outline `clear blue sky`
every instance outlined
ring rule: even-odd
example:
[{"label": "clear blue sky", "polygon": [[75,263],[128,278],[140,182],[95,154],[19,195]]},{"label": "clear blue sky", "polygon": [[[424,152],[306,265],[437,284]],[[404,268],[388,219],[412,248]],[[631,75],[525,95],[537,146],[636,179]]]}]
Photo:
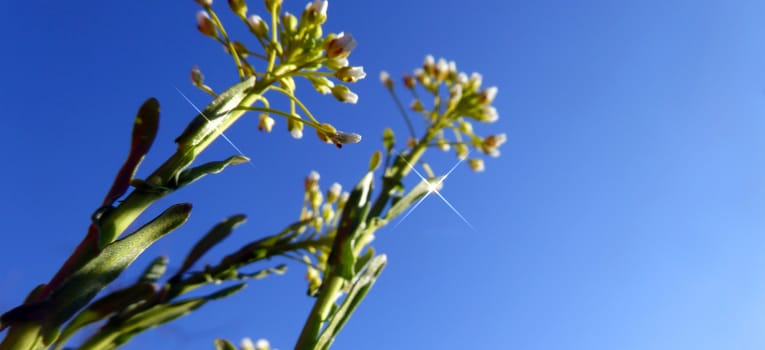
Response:
[{"label": "clear blue sky", "polygon": [[[303,178],[310,170],[320,171],[324,187],[337,180],[349,188],[360,176],[384,126],[392,126],[403,136],[406,128],[376,76],[383,68],[396,75],[420,65],[425,53],[456,60],[460,69],[483,72],[485,84],[498,86],[499,122],[480,131],[508,133],[501,158],[487,160],[487,172],[476,175],[463,165],[450,176],[442,192],[477,229],[473,232],[440,201],[432,197],[398,227],[381,231],[375,245],[390,257],[386,271],[336,342],[335,349],[765,349],[765,82],[765,3],[758,1],[330,1],[327,30],[352,32],[360,44],[350,58],[370,75],[354,87],[361,97],[357,106],[341,105],[302,86],[313,111],[343,129],[364,134],[364,142],[340,150],[321,144],[311,135],[298,142],[290,138],[281,119],[272,134],[257,133],[255,117],[242,120],[228,135],[253,161],[253,166],[241,166],[209,178],[162,201],[152,213],[172,203],[190,201],[196,205],[189,223],[154,246],[116,285],[127,285],[149,259],[165,253],[175,269],[195,239],[221,218],[242,212],[250,218],[216,253],[220,253],[280,228],[298,216]],[[101,2],[17,1],[5,3],[0,28],[4,34],[1,95],[3,121],[0,215],[4,227],[0,249],[0,309],[13,308],[34,285],[48,280],[80,239],[126,153],[133,116],[143,99],[155,95],[163,105],[159,138],[138,176],[144,175],[174,150],[172,140],[196,113],[175,90],[176,86],[200,106],[210,99],[189,84],[188,69],[197,63],[217,90],[236,80],[232,64],[219,47],[195,31],[196,5],[190,0]],[[291,349],[310,306],[301,267],[294,265],[287,275],[256,282],[237,297],[211,304],[193,315],[138,337],[126,348],[211,349],[213,338],[267,337],[275,348]],[[425,159],[441,174],[454,164],[454,156],[431,151]],[[202,158],[219,159],[235,152],[220,140]],[[306,3],[287,1],[285,7],[298,14]],[[261,2],[253,2],[250,12],[262,12]],[[219,11],[227,12],[225,2],[216,0]]]}]

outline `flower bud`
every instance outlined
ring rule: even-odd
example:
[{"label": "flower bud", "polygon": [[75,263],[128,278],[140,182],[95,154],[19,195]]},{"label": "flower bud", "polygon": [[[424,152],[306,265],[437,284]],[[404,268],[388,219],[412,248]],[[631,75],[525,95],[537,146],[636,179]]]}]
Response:
[{"label": "flower bud", "polygon": [[456,77],[458,73],[455,61],[449,61],[448,64],[448,72],[447,79],[451,81],[453,81]]},{"label": "flower bud", "polygon": [[362,138],[361,135],[354,133],[347,133],[339,131],[331,137],[333,142],[337,145],[338,148],[341,148],[343,144],[347,144],[356,143],[360,142]]},{"label": "flower bud", "polygon": [[472,158],[474,159],[470,159],[467,161],[470,168],[472,170],[475,172],[483,172],[484,170],[484,163],[482,159],[478,158]]},{"label": "flower bud", "polygon": [[325,203],[322,205],[321,212],[321,217],[324,223],[325,222],[331,222],[331,221],[334,217],[335,213],[330,203]]},{"label": "flower bud", "polygon": [[241,350],[256,350],[255,347],[254,343],[252,341],[249,337],[246,337],[242,339],[240,343]]},{"label": "flower bud", "polygon": [[213,0],[195,0],[196,3],[204,7],[211,7],[213,2]]},{"label": "flower bud", "polygon": [[450,145],[449,144],[445,139],[441,138],[439,138],[436,142],[439,149],[443,151],[447,151],[450,149]]},{"label": "flower bud", "polygon": [[445,80],[449,72],[449,68],[447,63],[445,59],[443,58],[439,58],[435,67],[435,77],[437,81],[441,81]]},{"label": "flower bud", "polygon": [[261,131],[265,131],[270,133],[274,124],[275,124],[275,120],[269,116],[270,115],[264,113],[259,115],[259,119],[258,130]]},{"label": "flower bud", "polygon": [[320,140],[321,140],[326,143],[333,143],[332,137],[333,137],[336,132],[336,129],[330,124],[324,123],[320,125],[320,127],[315,129],[316,133]]},{"label": "flower bud", "polygon": [[406,74],[404,74],[403,79],[403,83],[409,90],[413,89],[416,84],[416,80],[417,81],[413,76]]},{"label": "flower bud", "polygon": [[468,81],[469,89],[473,90],[475,91],[479,89],[482,83],[482,75],[479,73],[476,72],[472,73]]},{"label": "flower bud", "polygon": [[492,106],[486,105],[483,105],[480,110],[480,112],[477,118],[480,121],[488,123],[492,123],[498,120],[498,114],[496,110],[497,109]]},{"label": "flower bud", "polygon": [[192,69],[190,75],[192,82],[195,86],[199,86],[203,85],[204,76],[203,75],[199,67],[195,65]]},{"label": "flower bud", "polygon": [[346,82],[353,83],[366,77],[366,74],[361,66],[355,67],[346,66],[338,70],[337,71],[335,76],[342,81]]},{"label": "flower bud", "polygon": [[318,186],[318,182],[320,179],[320,175],[317,171],[312,170],[309,174],[304,180],[304,188],[306,192],[309,192],[313,190]]},{"label": "flower bud", "polygon": [[281,19],[287,33],[291,34],[296,32],[297,30],[298,25],[298,21],[296,17],[292,14],[288,12],[286,12],[282,15]]},{"label": "flower bud", "polygon": [[479,102],[482,104],[491,104],[496,96],[496,95],[498,91],[497,87],[493,86],[491,87],[485,88],[479,95]]},{"label": "flower bud", "polygon": [[491,147],[498,147],[505,143],[506,139],[506,134],[504,133],[503,133],[495,135],[491,135],[486,138],[484,142]]},{"label": "flower bud", "polygon": [[318,214],[319,214],[319,208],[323,201],[323,194],[319,191],[318,190],[318,185],[317,187],[316,185],[315,190],[309,191],[309,198],[310,204],[314,211]]},{"label": "flower bud", "polygon": [[349,66],[349,62],[348,62],[347,58],[336,58],[332,59],[329,59],[325,61],[324,62],[324,66],[330,70],[336,71],[344,67]]},{"label": "flower bud", "polygon": [[265,339],[258,339],[255,345],[255,350],[270,350],[270,343]]},{"label": "flower bud", "polygon": [[433,56],[429,54],[430,55],[426,55],[423,63],[423,67],[422,68],[424,72],[431,76],[435,76],[436,71],[435,60]]},{"label": "flower bud", "polygon": [[462,98],[463,93],[462,86],[463,85],[455,84],[450,87],[449,91],[449,95],[448,104],[449,108],[453,108],[454,106],[458,105]]},{"label": "flower bud", "polygon": [[413,111],[417,112],[421,112],[425,109],[424,108],[420,100],[419,99],[415,99],[410,105],[410,107]]},{"label": "flower bud", "polygon": [[318,25],[323,23],[326,21],[327,15],[328,1],[324,0],[314,0],[313,2],[309,2],[306,6],[303,16],[304,20],[311,24]]},{"label": "flower bud", "polygon": [[381,71],[380,74],[380,80],[383,85],[389,90],[393,90],[394,83],[389,74],[387,71]]},{"label": "flower bud", "polygon": [[464,72],[461,72],[457,74],[456,78],[456,82],[461,85],[466,85],[468,81],[468,77],[467,76]]},{"label": "flower bud", "polygon": [[203,34],[215,38],[217,37],[217,31],[216,27],[214,23],[209,16],[206,11],[198,11],[196,15],[197,25],[197,29]]},{"label": "flower bud", "polygon": [[472,124],[469,122],[462,120],[459,123],[459,131],[466,134],[471,134],[473,133]]},{"label": "flower bud", "polygon": [[347,86],[343,85],[335,85],[331,90],[334,97],[339,101],[345,103],[355,104],[358,100],[358,96],[350,90]]},{"label": "flower bud", "polygon": [[349,192],[342,192],[339,198],[338,197],[338,202],[337,207],[338,211],[341,211],[344,207],[348,201],[349,197]]},{"label": "flower bud", "polygon": [[307,77],[316,91],[324,95],[331,93],[332,86],[334,88],[334,83],[330,80],[324,77],[315,76],[311,75],[307,76]]},{"label": "flower bud", "polygon": [[330,186],[330,187],[327,192],[327,202],[330,203],[334,203],[339,197],[342,190],[342,185],[336,182]]},{"label": "flower bud", "polygon": [[346,34],[342,32],[330,40],[329,41],[326,48],[326,56],[329,58],[345,58],[349,56],[351,51],[355,48],[357,44],[351,34]]},{"label": "flower bud", "polygon": [[385,148],[387,152],[391,152],[395,144],[395,137],[394,133],[391,128],[387,128],[384,130],[383,137],[383,141]]},{"label": "flower bud", "polygon": [[467,146],[463,143],[458,143],[454,145],[454,148],[458,159],[463,160],[467,158],[469,152]]},{"label": "flower bud", "polygon": [[251,32],[261,39],[268,39],[268,26],[266,22],[259,16],[254,14],[247,19],[247,23]]},{"label": "flower bud", "polygon": [[246,14],[248,9],[245,0],[228,0],[229,7],[231,8],[232,12],[233,12],[238,15],[241,19],[245,19],[247,18]]}]

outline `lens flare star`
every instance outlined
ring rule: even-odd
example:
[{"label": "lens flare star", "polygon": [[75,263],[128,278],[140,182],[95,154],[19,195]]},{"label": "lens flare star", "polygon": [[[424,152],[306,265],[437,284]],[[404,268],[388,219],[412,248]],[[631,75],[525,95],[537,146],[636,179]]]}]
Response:
[{"label": "lens flare star", "polygon": [[417,171],[415,167],[411,164],[407,162],[407,164],[414,173],[421,178],[422,181],[428,183],[428,192],[410,208],[394,227],[394,229],[400,224],[431,194],[435,193],[464,223],[474,231],[477,231],[474,227],[451,203],[440,193],[443,183],[456,168],[457,166],[461,164],[466,157],[460,160],[443,176],[436,182],[434,183],[425,178],[421,173]]}]

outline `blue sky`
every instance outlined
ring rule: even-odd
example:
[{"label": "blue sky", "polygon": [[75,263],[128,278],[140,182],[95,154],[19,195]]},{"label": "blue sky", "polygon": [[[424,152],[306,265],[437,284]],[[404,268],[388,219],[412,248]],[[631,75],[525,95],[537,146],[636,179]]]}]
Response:
[{"label": "blue sky", "polygon": [[[227,134],[255,165],[235,167],[164,199],[146,217],[173,203],[190,201],[196,205],[190,222],[149,250],[116,285],[127,285],[153,256],[169,255],[175,268],[197,237],[222,218],[244,212],[250,220],[214,253],[222,254],[262,235],[272,233],[297,217],[302,197],[302,178],[311,170],[320,171],[324,187],[337,180],[349,188],[360,177],[385,125],[404,135],[405,125],[376,77],[382,68],[397,76],[420,65],[426,53],[456,61],[461,70],[482,72],[485,84],[500,87],[495,103],[501,120],[478,130],[483,133],[504,132],[509,136],[499,159],[487,159],[485,173],[474,174],[463,164],[451,174],[442,192],[477,229],[473,232],[440,201],[432,197],[396,228],[381,230],[374,245],[389,256],[388,268],[334,345],[336,349],[444,348],[583,349],[756,349],[765,348],[765,240],[763,236],[765,201],[765,46],[764,3],[756,1],[554,1],[517,2],[407,1],[365,2],[331,0],[326,30],[352,32],[359,42],[350,62],[364,66],[369,78],[353,86],[361,98],[356,106],[342,105],[303,86],[302,92],[313,111],[342,129],[362,133],[364,142],[338,150],[311,137],[293,141],[280,119],[272,135],[256,132],[257,118],[246,118]],[[6,122],[0,144],[4,169],[0,174],[4,188],[0,208],[4,230],[0,254],[0,309],[13,308],[34,285],[48,280],[85,232],[89,219],[126,155],[133,115],[144,98],[155,95],[163,105],[159,137],[138,175],[145,175],[174,150],[173,139],[196,113],[174,89],[179,88],[200,106],[210,99],[188,83],[189,68],[198,63],[211,86],[220,89],[237,79],[229,57],[195,30],[193,1],[158,2],[146,1],[83,3],[44,1],[6,3],[0,26],[6,37],[0,63],[4,69],[0,95]],[[211,349],[213,338],[267,337],[275,348],[291,349],[310,306],[301,267],[294,265],[287,275],[256,282],[236,297],[210,305],[189,317],[137,337],[128,349],[159,347],[174,349]],[[454,155],[432,151],[425,157],[437,173],[445,173],[455,162]],[[235,152],[220,140],[202,158],[219,159]],[[286,9],[298,14],[305,4],[287,0]],[[263,12],[261,3],[250,3],[251,12]],[[217,0],[217,10],[227,12],[225,3]]]}]

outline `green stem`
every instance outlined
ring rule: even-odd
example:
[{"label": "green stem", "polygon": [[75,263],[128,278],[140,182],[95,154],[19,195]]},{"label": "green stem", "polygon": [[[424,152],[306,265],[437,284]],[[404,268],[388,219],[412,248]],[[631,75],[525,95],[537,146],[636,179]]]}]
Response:
[{"label": "green stem", "polygon": [[338,276],[332,276],[330,272],[326,272],[328,273],[326,284],[322,287],[319,295],[311,311],[297,342],[295,346],[295,350],[305,350],[314,349],[317,343],[323,322],[329,314],[343,286],[344,279]]},{"label": "green stem", "polygon": [[33,322],[25,322],[27,323],[19,324],[9,329],[4,340],[0,345],[0,350],[33,350],[41,348],[40,339],[41,325]]}]

